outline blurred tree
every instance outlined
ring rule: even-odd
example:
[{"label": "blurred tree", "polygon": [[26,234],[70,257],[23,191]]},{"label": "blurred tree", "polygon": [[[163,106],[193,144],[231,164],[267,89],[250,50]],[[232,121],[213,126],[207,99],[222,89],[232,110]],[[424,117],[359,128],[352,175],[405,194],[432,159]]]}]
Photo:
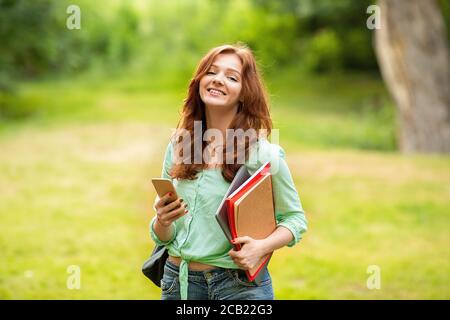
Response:
[{"label": "blurred tree", "polygon": [[376,51],[383,77],[397,104],[400,124],[400,146],[401,150],[408,153],[417,152],[450,152],[450,62],[445,23],[436,0],[378,0],[381,11],[381,28],[376,31]]}]

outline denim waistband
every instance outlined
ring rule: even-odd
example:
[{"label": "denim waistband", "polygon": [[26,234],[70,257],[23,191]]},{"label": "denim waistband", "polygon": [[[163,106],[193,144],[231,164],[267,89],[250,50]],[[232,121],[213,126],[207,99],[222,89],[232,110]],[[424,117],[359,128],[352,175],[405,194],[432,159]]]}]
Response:
[{"label": "denim waistband", "polygon": [[204,283],[205,281],[208,282],[222,281],[222,280],[227,278],[236,280],[237,278],[246,279],[246,272],[241,269],[235,269],[216,267],[212,269],[201,271],[197,271],[189,270],[187,264],[178,266],[172,262],[167,259],[165,264],[165,268],[167,272],[172,273],[172,275],[178,278],[180,285],[180,292],[182,301],[187,299],[187,294],[189,281]]},{"label": "denim waistband", "polygon": [[[228,269],[217,267],[215,267],[215,268],[202,271],[198,271],[188,270],[188,274],[194,276],[203,276],[208,273],[211,274],[218,274],[226,272],[235,271],[243,271],[239,269]],[[166,260],[166,266],[172,271],[176,273],[180,272],[179,271],[179,266],[178,266],[169,260]]]}]

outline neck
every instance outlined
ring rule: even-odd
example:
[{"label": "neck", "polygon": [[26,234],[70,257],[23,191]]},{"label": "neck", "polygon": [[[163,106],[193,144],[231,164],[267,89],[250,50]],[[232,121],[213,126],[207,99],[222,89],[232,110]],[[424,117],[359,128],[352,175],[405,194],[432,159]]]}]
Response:
[{"label": "neck", "polygon": [[226,131],[236,114],[238,109],[238,105],[233,107],[225,110],[219,107],[214,107],[206,106],[205,109],[206,117],[206,121],[208,129],[214,128],[220,130],[222,134],[222,140],[225,144]]}]

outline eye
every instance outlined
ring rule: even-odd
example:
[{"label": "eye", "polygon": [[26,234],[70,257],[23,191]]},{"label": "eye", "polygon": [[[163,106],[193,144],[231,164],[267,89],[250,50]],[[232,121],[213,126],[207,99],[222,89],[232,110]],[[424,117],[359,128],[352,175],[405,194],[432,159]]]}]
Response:
[{"label": "eye", "polygon": [[212,71],[208,71],[207,74],[208,75],[213,75],[216,73]]},{"label": "eye", "polygon": [[229,79],[235,82],[237,82],[237,79],[234,77],[228,77]]}]

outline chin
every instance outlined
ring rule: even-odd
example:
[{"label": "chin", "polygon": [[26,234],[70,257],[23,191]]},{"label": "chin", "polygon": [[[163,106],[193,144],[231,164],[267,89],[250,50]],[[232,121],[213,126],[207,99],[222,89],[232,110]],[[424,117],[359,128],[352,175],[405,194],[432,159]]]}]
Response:
[{"label": "chin", "polygon": [[204,105],[215,107],[226,107],[226,104],[222,103],[219,103],[215,101],[209,101]]},{"label": "chin", "polygon": [[218,101],[218,99],[212,99],[206,98],[208,99],[203,99],[204,104],[208,106],[219,107],[226,107],[227,105],[227,103],[225,102]]}]

